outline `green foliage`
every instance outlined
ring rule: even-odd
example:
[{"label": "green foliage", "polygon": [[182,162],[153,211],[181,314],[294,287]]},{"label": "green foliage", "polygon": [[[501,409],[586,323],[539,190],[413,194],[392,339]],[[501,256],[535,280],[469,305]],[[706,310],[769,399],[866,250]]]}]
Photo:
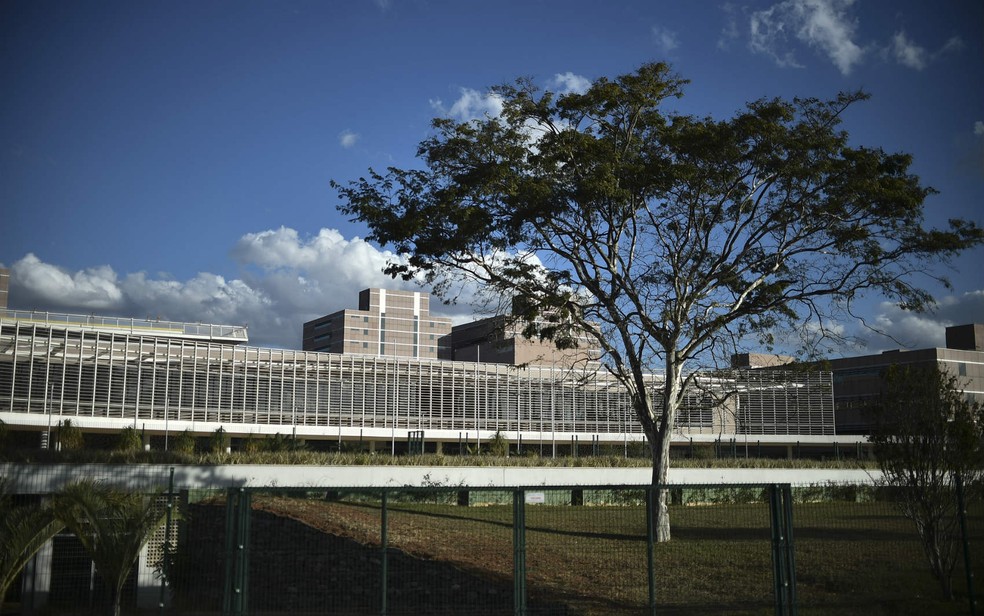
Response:
[{"label": "green foliage", "polygon": [[142,451],[143,447],[142,438],[140,432],[135,428],[131,426],[127,426],[120,431],[117,438],[116,447],[116,451],[123,453],[133,453]]},{"label": "green foliage", "polygon": [[169,450],[179,454],[192,455],[195,449],[195,438],[191,431],[187,429],[170,438],[168,445]]},{"label": "green foliage", "polygon": [[[608,368],[630,392],[637,417],[651,443],[656,483],[666,481],[664,459],[684,394],[680,386],[685,365],[732,352],[731,340],[773,341],[782,326],[800,332],[831,331],[831,327],[803,328],[800,321],[829,319],[863,292],[880,293],[906,308],[919,309],[931,304],[930,294],[915,286],[909,274],[984,242],[984,232],[973,222],[955,220],[942,230],[923,228],[923,201],[934,192],[909,171],[911,157],[873,147],[853,147],[839,124],[847,112],[868,97],[862,92],[842,93],[830,99],[761,99],[727,119],[679,115],[665,108],[670,99],[682,96],[686,82],[664,64],[653,63],[614,78],[599,78],[583,93],[542,92],[527,79],[493,88],[503,108],[498,116],[460,122],[450,118],[434,119],[432,135],[418,145],[422,168],[373,171],[347,184],[332,182],[341,199],[340,211],[369,226],[369,238],[406,257],[388,263],[389,275],[428,283],[437,294],[451,300],[463,276],[480,281],[491,293],[518,299],[515,316],[525,332],[568,348],[583,334],[602,347]],[[656,367],[666,374],[662,391],[652,392],[640,385]],[[804,352],[817,341],[804,340]]]},{"label": "green foliage", "polygon": [[714,445],[710,444],[698,444],[693,447],[693,458],[699,460],[712,460],[718,457],[716,453]]},{"label": "green foliage", "polygon": [[230,446],[231,439],[223,428],[220,426],[209,436],[208,445],[208,452],[214,454],[224,454]]},{"label": "green foliage", "polygon": [[242,452],[249,454],[254,454],[263,450],[263,444],[262,440],[258,438],[254,438],[253,434],[249,434],[243,442],[242,447]]},{"label": "green foliage", "polygon": [[956,379],[935,365],[929,367],[891,366],[885,373],[883,391],[874,409],[876,431],[870,438],[886,484],[898,490],[900,507],[904,515],[913,520],[929,561],[930,569],[939,582],[944,596],[952,598],[951,578],[959,553],[959,519],[955,480],[960,477],[969,491],[979,495],[984,474],[984,408],[964,396]]},{"label": "green foliage", "polygon": [[498,429],[488,443],[488,453],[493,456],[500,457],[507,457],[509,453],[509,443]]},{"label": "green foliage", "polygon": [[57,425],[55,433],[55,438],[61,451],[74,451],[81,450],[84,446],[84,437],[82,431],[78,426],[74,425],[70,419],[65,419]]},{"label": "green foliage", "polygon": [[275,453],[297,452],[305,448],[303,443],[298,442],[296,438],[276,433],[276,434],[261,441],[262,445],[260,450]]},{"label": "green foliage", "polygon": [[102,576],[111,592],[114,616],[119,616],[122,588],[141,551],[153,532],[163,525],[166,519],[166,509],[158,503],[158,493],[148,495],[124,493],[92,481],[81,481],[65,487],[53,500],[55,514],[77,537],[94,562],[98,573]]},{"label": "green foliage", "polygon": [[13,582],[17,580],[20,572],[42,546],[63,528],[63,524],[58,520],[47,505],[42,503],[15,505],[6,489],[7,483],[5,478],[0,478],[0,606],[2,606],[7,592]]}]

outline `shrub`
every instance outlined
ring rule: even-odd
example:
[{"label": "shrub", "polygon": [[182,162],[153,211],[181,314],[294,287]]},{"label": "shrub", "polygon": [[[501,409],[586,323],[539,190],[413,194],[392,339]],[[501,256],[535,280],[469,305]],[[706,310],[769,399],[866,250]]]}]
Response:
[{"label": "shrub", "polygon": [[186,430],[174,436],[169,443],[169,450],[179,454],[192,455],[195,449],[195,438],[189,429]]},{"label": "shrub", "polygon": [[139,432],[133,426],[129,426],[122,429],[118,436],[116,446],[116,451],[125,453],[138,452],[142,450],[142,438]]},{"label": "shrub", "polygon": [[509,453],[509,445],[507,441],[500,431],[497,430],[491,439],[488,444],[488,451],[490,455],[500,457],[506,457]]},{"label": "shrub", "polygon": [[74,451],[81,450],[84,445],[84,438],[81,429],[72,423],[70,419],[66,419],[59,423],[56,430],[56,438],[59,446],[62,451]]},{"label": "shrub", "polygon": [[208,449],[208,453],[221,454],[225,453],[230,444],[230,438],[224,429],[221,426],[209,436]]}]

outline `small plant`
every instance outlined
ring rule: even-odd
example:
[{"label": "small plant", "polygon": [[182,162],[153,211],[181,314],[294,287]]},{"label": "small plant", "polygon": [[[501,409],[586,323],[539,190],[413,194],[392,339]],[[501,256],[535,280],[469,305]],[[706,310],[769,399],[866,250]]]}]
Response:
[{"label": "small plant", "polygon": [[132,453],[142,451],[142,437],[135,427],[129,426],[122,429],[118,436],[116,447],[116,451],[124,453]]},{"label": "small plant", "polygon": [[218,454],[225,454],[230,445],[230,438],[224,429],[220,425],[209,437],[208,449],[209,453]]},{"label": "small plant", "polygon": [[263,451],[263,444],[262,440],[255,438],[251,432],[242,443],[242,451],[247,454],[255,454]]},{"label": "small plant", "polygon": [[488,451],[490,455],[498,457],[507,457],[509,453],[509,443],[499,430],[497,430],[491,439],[488,444]]},{"label": "small plant", "polygon": [[77,451],[82,449],[84,445],[84,438],[81,429],[72,423],[70,419],[66,419],[58,424],[56,431],[56,437],[59,449],[63,451]]},{"label": "small plant", "polygon": [[191,431],[187,429],[186,430],[178,434],[170,440],[168,448],[172,451],[179,454],[191,455],[194,454],[195,444],[195,438]]}]

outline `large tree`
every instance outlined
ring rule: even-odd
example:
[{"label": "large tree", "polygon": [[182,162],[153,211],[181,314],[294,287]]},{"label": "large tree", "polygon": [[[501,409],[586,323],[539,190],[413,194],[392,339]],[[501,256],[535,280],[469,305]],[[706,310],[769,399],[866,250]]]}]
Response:
[{"label": "large tree", "polygon": [[[652,451],[654,484],[666,483],[671,432],[697,361],[721,350],[723,341],[768,334],[779,325],[813,320],[823,327],[831,305],[847,308],[861,292],[878,291],[907,308],[923,308],[931,299],[909,276],[982,240],[981,230],[969,222],[952,221],[946,230],[927,230],[922,223],[922,201],[933,191],[908,172],[910,156],[851,146],[838,127],[842,113],[867,95],[843,93],[832,100],[759,100],[725,121],[679,114],[664,109],[667,100],[681,96],[685,83],[664,64],[646,64],[632,74],[597,80],[585,92],[558,94],[537,89],[528,79],[491,89],[503,107],[498,116],[463,122],[437,117],[433,134],[418,146],[423,169],[390,169],[344,184],[332,182],[342,201],[339,209],[369,226],[370,238],[406,256],[387,265],[389,275],[424,281],[447,296],[456,274],[467,276],[506,296],[524,297],[521,319],[542,325],[531,330],[567,345],[578,338],[574,327],[594,337],[605,353],[605,364],[627,389]],[[658,508],[658,537],[670,538],[664,492]]]},{"label": "large tree", "polygon": [[932,573],[940,583],[944,597],[953,598],[952,573],[960,553],[960,533],[957,482],[959,478],[964,489],[979,497],[984,473],[984,407],[964,396],[956,377],[935,366],[891,366],[883,376],[883,392],[873,407],[876,429],[870,438],[885,482],[896,490],[899,506],[903,514],[914,522]]}]

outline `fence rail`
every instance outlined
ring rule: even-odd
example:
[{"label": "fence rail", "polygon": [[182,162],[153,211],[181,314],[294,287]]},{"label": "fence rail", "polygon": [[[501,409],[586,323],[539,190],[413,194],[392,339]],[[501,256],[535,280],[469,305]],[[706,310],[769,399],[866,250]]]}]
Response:
[{"label": "fence rail", "polygon": [[[983,565],[984,508],[978,498],[966,503],[962,536],[952,538],[966,548],[954,567],[955,600],[945,601],[929,572],[913,523],[900,515],[891,489],[867,485],[792,487],[787,484],[667,485],[672,540],[655,542],[653,516],[659,488],[648,486],[542,486],[483,488],[448,485],[382,488],[290,487],[189,489],[162,477],[148,477],[146,490],[163,487],[162,503],[173,502],[177,516],[149,542],[128,590],[123,613],[198,614],[511,614],[535,616],[561,614],[881,614],[974,614],[968,574]],[[3,613],[77,614],[80,605],[98,609],[106,594],[74,538],[62,534],[34,562]],[[22,478],[19,491],[30,493]]]}]

